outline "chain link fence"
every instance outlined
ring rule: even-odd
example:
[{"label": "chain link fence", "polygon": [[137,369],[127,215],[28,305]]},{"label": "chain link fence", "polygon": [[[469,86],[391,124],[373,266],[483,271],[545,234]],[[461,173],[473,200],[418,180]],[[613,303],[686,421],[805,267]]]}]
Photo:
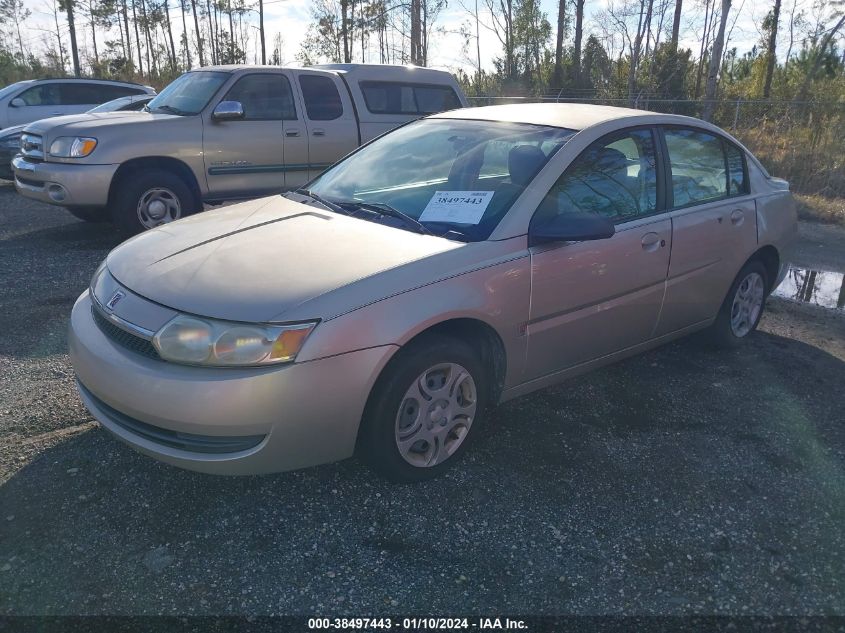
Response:
[{"label": "chain link fence", "polygon": [[[715,124],[730,132],[753,152],[773,175],[789,180],[793,191],[832,198],[845,198],[845,102],[748,100],[738,98],[720,100],[716,105],[712,119]],[[539,102],[584,103],[630,107],[657,112],[686,115],[701,118],[705,104],[703,100],[683,100],[654,97],[638,97],[633,105],[629,99],[568,97],[560,93],[552,93],[539,97],[514,97],[482,96],[468,97],[472,105]]]}]

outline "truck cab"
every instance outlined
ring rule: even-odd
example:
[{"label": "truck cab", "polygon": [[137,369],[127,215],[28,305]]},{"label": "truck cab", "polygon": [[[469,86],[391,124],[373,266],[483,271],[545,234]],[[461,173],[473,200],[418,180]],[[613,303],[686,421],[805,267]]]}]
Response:
[{"label": "truck cab", "polygon": [[408,121],[431,113],[465,106],[467,101],[454,78],[446,72],[415,67],[347,64],[294,69],[271,66],[216,66],[188,72],[175,80],[148,104],[143,116],[126,117],[114,112],[94,117],[60,117],[30,124],[22,134],[21,153],[13,161],[16,186],[22,195],[67,208],[76,216],[89,221],[112,220],[128,233],[136,233],[199,211],[203,204],[252,198],[301,187],[337,160],[373,138]]}]

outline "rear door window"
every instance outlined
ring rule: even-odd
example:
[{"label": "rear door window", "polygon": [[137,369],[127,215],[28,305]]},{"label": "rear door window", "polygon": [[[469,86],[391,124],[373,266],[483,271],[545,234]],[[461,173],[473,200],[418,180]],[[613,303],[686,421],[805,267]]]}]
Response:
[{"label": "rear door window", "polygon": [[732,197],[749,193],[746,163],[744,152],[736,146],[725,140],[726,157],[728,169],[728,194]]},{"label": "rear door window", "polygon": [[79,82],[61,84],[61,101],[63,105],[94,105],[106,102],[112,99],[108,90],[109,86],[94,84],[90,84]]},{"label": "rear door window", "polygon": [[316,75],[299,75],[299,81],[305,103],[306,112],[309,119],[313,121],[324,121],[337,119],[343,115],[343,108],[339,92],[334,81],[330,78]]},{"label": "rear door window", "polygon": [[721,199],[728,197],[728,188],[727,165],[723,143],[720,137],[700,130],[676,128],[669,128],[664,131],[671,169],[671,187],[673,195],[673,207],[679,208]]}]

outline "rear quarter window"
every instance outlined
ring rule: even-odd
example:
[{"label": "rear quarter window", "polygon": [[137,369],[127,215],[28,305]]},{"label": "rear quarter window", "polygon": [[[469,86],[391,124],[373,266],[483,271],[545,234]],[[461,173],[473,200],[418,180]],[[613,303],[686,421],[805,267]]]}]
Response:
[{"label": "rear quarter window", "polygon": [[370,113],[377,114],[401,114],[424,115],[457,108],[461,105],[457,95],[451,86],[445,86],[404,82],[361,81],[359,86],[364,96],[365,103]]}]

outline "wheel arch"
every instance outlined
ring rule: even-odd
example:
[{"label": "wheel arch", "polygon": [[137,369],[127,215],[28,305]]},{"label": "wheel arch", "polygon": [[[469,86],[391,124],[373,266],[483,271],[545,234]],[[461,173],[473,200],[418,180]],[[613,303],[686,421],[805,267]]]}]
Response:
[{"label": "wheel arch", "polygon": [[202,202],[202,196],[199,184],[193,170],[184,162],[176,158],[165,156],[149,156],[130,159],[120,165],[111,181],[108,198],[110,207],[113,203],[117,188],[124,179],[140,171],[152,169],[158,169],[172,173],[176,175],[185,182],[193,194],[195,204],[198,208]]},{"label": "wheel arch", "polygon": [[491,399],[493,403],[497,402],[504,386],[507,367],[507,352],[503,341],[495,328],[488,323],[476,317],[468,316],[448,318],[433,324],[428,325],[402,342],[402,349],[416,344],[430,336],[450,336],[466,342],[479,353],[482,363],[490,369],[492,382],[491,387]]},{"label": "wheel arch", "polygon": [[781,264],[781,258],[777,248],[772,245],[765,245],[760,248],[751,255],[742,267],[752,261],[758,261],[762,263],[768,275],[766,293],[769,294],[774,290]]}]

